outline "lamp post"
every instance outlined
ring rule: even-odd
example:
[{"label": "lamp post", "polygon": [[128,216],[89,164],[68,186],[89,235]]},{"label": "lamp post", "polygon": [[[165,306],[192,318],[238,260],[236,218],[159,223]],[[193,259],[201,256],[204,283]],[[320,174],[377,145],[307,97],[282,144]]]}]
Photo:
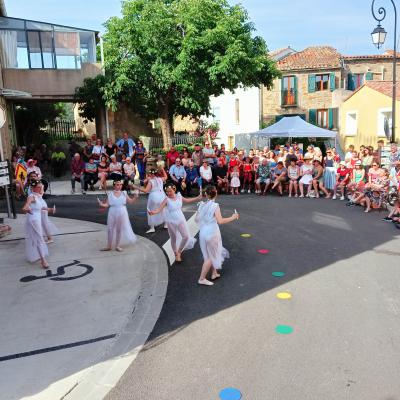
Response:
[{"label": "lamp post", "polygon": [[[397,11],[396,6],[394,0],[390,0],[393,6],[394,10],[394,26],[393,67],[393,78],[392,101],[392,123],[391,142],[394,143],[395,141],[396,112],[396,75],[397,47]],[[380,23],[385,19],[386,15],[386,9],[383,7],[379,7],[376,14],[374,6],[376,0],[373,0],[371,7],[372,14],[374,18],[378,23],[377,27],[373,31],[371,34],[373,43],[378,49],[384,44],[386,37],[387,33]]]}]

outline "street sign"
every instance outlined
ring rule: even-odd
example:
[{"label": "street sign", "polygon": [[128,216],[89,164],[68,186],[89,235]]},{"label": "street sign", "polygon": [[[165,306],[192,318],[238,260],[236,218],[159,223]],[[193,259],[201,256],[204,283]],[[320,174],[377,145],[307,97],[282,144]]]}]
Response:
[{"label": "street sign", "polygon": [[10,183],[9,177],[8,175],[6,176],[0,176],[0,187],[3,186],[9,185]]},{"label": "street sign", "polygon": [[0,162],[0,186],[5,186],[10,184],[9,174],[8,163],[7,161],[4,161]]}]

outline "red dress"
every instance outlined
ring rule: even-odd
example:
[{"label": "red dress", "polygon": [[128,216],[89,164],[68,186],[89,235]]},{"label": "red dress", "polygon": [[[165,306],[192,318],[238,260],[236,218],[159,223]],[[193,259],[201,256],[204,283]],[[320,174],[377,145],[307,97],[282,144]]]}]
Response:
[{"label": "red dress", "polygon": [[252,165],[248,163],[244,163],[243,168],[244,175],[244,179],[248,181],[249,182],[253,181],[252,180],[253,175],[252,174]]}]

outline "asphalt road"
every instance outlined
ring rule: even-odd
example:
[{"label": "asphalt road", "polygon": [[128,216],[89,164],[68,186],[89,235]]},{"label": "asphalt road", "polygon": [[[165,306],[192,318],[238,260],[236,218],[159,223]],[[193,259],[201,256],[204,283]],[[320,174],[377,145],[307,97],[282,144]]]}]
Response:
[{"label": "asphalt road", "polygon": [[[310,199],[293,199],[270,196],[263,198],[252,195],[222,196],[218,198],[223,214],[230,215],[236,207],[241,216],[240,221],[221,227],[224,245],[230,252],[231,258],[225,262],[222,277],[213,287],[202,287],[196,284],[202,261],[199,246],[184,255],[184,262],[171,266],[167,296],[162,312],[148,343],[114,389],[107,396],[106,400],[198,400],[218,399],[220,390],[230,386],[239,389],[246,400],[343,400],[400,400],[400,245],[399,232],[389,223],[380,222],[385,213],[364,214],[359,207],[349,208],[339,201]],[[54,199],[59,216],[105,223],[106,215],[100,212],[93,197],[67,197]],[[130,207],[135,232],[143,235],[146,229],[145,198],[141,197],[138,204]],[[161,245],[167,240],[166,232],[162,230],[148,237]],[[291,326],[293,333],[285,335],[276,332],[277,325]],[[276,297],[278,292],[289,292],[292,299],[283,300]],[[274,271],[285,272],[283,277],[271,276]],[[187,207],[187,218],[193,214],[194,207]],[[259,254],[260,249],[270,250],[268,254]],[[241,237],[243,233],[251,234],[248,238]]]}]

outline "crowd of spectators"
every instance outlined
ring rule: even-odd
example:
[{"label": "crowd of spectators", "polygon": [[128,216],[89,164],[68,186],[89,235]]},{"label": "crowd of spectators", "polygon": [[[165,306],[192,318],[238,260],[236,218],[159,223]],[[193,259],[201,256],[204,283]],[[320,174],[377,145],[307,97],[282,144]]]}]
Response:
[{"label": "crowd of spectators", "polygon": [[[99,189],[106,190],[108,180],[123,180],[125,190],[129,191],[136,177],[143,186],[146,182],[146,164],[150,159],[160,175],[175,184],[178,191],[189,197],[193,195],[193,190],[212,184],[216,186],[220,193],[235,195],[254,193],[260,196],[265,196],[274,192],[281,196],[287,193],[289,197],[302,198],[320,198],[347,200],[348,206],[363,205],[366,213],[375,208],[380,208],[389,190],[399,193],[400,185],[400,155],[397,145],[392,144],[388,168],[381,168],[380,163],[379,151],[367,146],[362,146],[357,150],[350,145],[342,159],[335,148],[326,148],[323,154],[320,148],[310,145],[304,150],[296,143],[288,143],[260,149],[251,149],[247,152],[235,148],[229,152],[223,143],[219,146],[206,141],[203,146],[196,144],[192,147],[171,146],[167,152],[149,156],[141,141],[131,139],[128,133],[124,133],[122,138],[114,144],[110,138],[104,145],[101,139],[88,139],[84,148],[74,148],[74,142],[70,146],[71,162],[71,192],[75,193],[76,182],[80,185],[80,189],[83,194],[88,190],[94,190],[97,183]],[[30,168],[36,168],[50,159],[46,155],[46,147],[44,146],[27,162]],[[397,201],[395,210],[388,218],[398,218],[399,204]],[[41,175],[40,167],[36,174]]]}]

